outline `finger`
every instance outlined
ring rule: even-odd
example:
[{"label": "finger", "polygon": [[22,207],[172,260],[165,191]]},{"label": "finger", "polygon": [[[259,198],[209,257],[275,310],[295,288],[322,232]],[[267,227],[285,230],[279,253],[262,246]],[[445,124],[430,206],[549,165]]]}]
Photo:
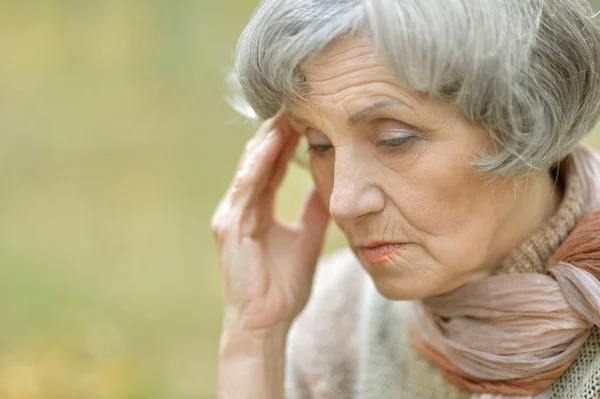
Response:
[{"label": "finger", "polygon": [[230,190],[232,203],[237,203],[241,201],[244,205],[251,201],[265,186],[272,174],[276,161],[280,154],[284,146],[284,137],[281,131],[277,130],[272,130],[261,144],[254,149],[246,158],[240,167],[237,172]]},{"label": "finger", "polygon": [[[291,132],[286,128],[281,129],[276,123],[279,117],[275,117],[264,125],[254,138],[252,143],[247,144],[245,153],[232,184],[227,193],[225,200],[227,211],[227,217],[235,219],[240,226],[239,231],[246,235],[253,235],[257,233],[261,224],[268,224],[273,218],[273,206],[274,198],[269,199],[269,193],[264,191],[273,174],[277,161],[285,147],[287,138]],[[265,135],[266,128],[273,127],[270,132]]]},{"label": "finger", "polygon": [[275,118],[274,127],[275,128],[281,131],[284,137],[284,145],[282,150],[275,163],[272,174],[269,178],[266,187],[270,192],[274,193],[280,185],[286,171],[288,162],[292,157],[299,140],[299,135],[293,128],[289,122],[287,116],[282,109]]},{"label": "finger", "polygon": [[276,162],[273,174],[270,179],[267,189],[268,189],[270,193],[274,194],[280,186],[283,180],[286,173],[289,162],[294,154],[300,138],[298,134],[294,132],[294,133],[288,135],[287,140],[281,153]]},{"label": "finger", "polygon": [[[280,163],[273,164],[272,159],[269,155],[274,155],[277,150],[281,151],[282,147],[278,136],[282,136],[284,143],[291,136],[297,135],[288,120],[283,108],[274,117],[265,122],[255,137],[247,146],[245,153],[238,168],[238,172],[234,180],[239,185],[252,185],[253,193],[261,192],[267,185],[271,178],[272,172],[279,169]],[[259,158],[264,150],[265,152],[265,170],[261,169],[254,170],[255,173],[247,173],[260,163]],[[270,154],[267,142],[272,139],[276,140],[274,152]],[[284,151],[286,158],[288,152],[294,149],[289,150],[285,149]],[[285,174],[285,167],[279,174]],[[253,197],[252,193],[249,193],[248,199]],[[290,145],[296,147],[293,141]],[[281,181],[283,176],[279,176]],[[247,176],[248,181],[244,181]]]},{"label": "finger", "polygon": [[268,134],[279,126],[283,127],[287,130],[289,130],[287,126],[286,126],[281,123],[282,119],[285,115],[282,108],[276,115],[271,118],[266,120],[260,127],[256,133],[246,144],[238,165],[238,169],[242,166],[246,158],[255,151],[256,148],[267,138]]},{"label": "finger", "polygon": [[[280,113],[278,119],[277,128],[281,129],[285,137],[285,141],[284,146],[279,156],[276,161],[271,176],[268,178],[265,189],[260,198],[259,214],[257,217],[265,224],[269,224],[273,219],[275,199],[276,194],[285,176],[289,162],[292,158],[295,152],[300,136],[292,127],[287,117],[284,113]],[[257,189],[262,191],[263,187],[259,186]]]},{"label": "finger", "polygon": [[265,174],[265,178],[256,184],[255,190],[256,194],[252,200],[246,205],[243,231],[245,235],[256,236],[267,230],[274,219],[274,207],[276,194],[285,176],[288,164],[294,153],[299,140],[299,136],[292,128],[288,132],[282,131],[284,143],[282,149],[275,162],[273,169],[269,175]]},{"label": "finger", "polygon": [[269,182],[267,189],[274,195],[281,184],[286,173],[288,165],[294,154],[300,138],[300,136],[291,125],[287,116],[282,109],[277,117],[277,126],[283,131],[287,138],[286,143],[281,155],[276,162],[274,173]]},{"label": "finger", "polygon": [[322,248],[326,229],[329,219],[329,211],[319,196],[316,189],[312,188],[308,195],[300,217],[298,222],[300,234],[300,240],[306,250],[305,253],[307,260],[314,264]]},{"label": "finger", "polygon": [[271,176],[266,179],[265,182],[261,182],[255,189],[261,194],[256,196],[254,200],[255,204],[249,206],[253,208],[253,216],[248,215],[248,220],[254,220],[252,227],[249,227],[253,235],[259,234],[266,229],[274,219],[274,207],[276,194],[286,173],[288,163],[294,153],[298,140],[298,135],[290,135],[275,163]]}]

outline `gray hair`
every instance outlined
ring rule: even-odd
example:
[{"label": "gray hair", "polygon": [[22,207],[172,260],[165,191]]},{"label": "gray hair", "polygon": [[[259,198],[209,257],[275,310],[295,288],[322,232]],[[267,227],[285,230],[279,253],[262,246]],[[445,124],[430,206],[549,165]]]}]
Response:
[{"label": "gray hair", "polygon": [[470,121],[488,131],[502,149],[482,155],[472,166],[483,172],[508,176],[524,174],[533,170],[548,170],[567,156],[594,126],[600,112],[600,30],[591,9],[585,0],[262,0],[240,38],[237,48],[235,74],[247,103],[259,118],[267,119],[275,114],[285,101],[298,99],[305,85],[300,65],[335,39],[348,34],[365,34],[373,38],[375,43],[391,60],[400,81],[408,90],[429,94],[456,105]]}]

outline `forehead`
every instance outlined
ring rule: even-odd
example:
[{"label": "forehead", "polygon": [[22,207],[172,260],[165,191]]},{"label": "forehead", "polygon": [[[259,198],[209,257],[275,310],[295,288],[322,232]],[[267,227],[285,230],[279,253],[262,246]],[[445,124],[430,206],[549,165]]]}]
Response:
[{"label": "forehead", "polygon": [[332,42],[320,53],[309,59],[301,68],[306,84],[305,98],[309,103],[325,101],[330,104],[343,103],[365,100],[372,102],[374,97],[389,97],[402,96],[406,93],[401,90],[392,68],[384,55],[375,51],[374,42],[370,38],[356,37],[343,37]]}]

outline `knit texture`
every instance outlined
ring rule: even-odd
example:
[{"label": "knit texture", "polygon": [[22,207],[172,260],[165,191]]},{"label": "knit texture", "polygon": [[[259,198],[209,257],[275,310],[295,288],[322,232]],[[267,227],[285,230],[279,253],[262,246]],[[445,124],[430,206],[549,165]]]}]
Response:
[{"label": "knit texture", "polygon": [[[385,398],[426,399],[450,398],[469,399],[472,395],[447,382],[430,362],[413,348],[404,320],[409,302],[391,301],[381,296],[352,253],[347,249],[328,256],[319,264],[311,298],[306,308],[294,324],[288,338],[286,380],[286,399],[316,399],[320,398],[353,399],[381,399]],[[585,211],[584,200],[586,190],[573,165],[567,160],[561,167],[561,176],[564,192],[563,200],[557,212],[536,232],[509,254],[494,274],[513,274],[527,272],[545,272],[546,262],[568,235]],[[582,349],[577,359],[552,387],[552,398],[580,399],[600,397],[600,332],[594,328],[590,337]]]}]

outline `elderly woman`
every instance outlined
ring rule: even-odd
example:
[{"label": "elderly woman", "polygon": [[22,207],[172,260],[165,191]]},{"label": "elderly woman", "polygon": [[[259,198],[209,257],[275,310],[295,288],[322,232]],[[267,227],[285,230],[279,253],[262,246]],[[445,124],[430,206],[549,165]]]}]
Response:
[{"label": "elderly woman", "polygon": [[[578,143],[593,127],[600,113],[600,32],[589,6],[582,0],[262,0],[238,44],[236,73],[247,102],[265,123],[246,147],[236,175],[213,218],[224,288],[225,310],[220,352],[219,398],[249,398],[596,398],[600,395],[600,157]],[[288,226],[273,218],[275,195],[300,137],[308,139],[311,172],[315,184],[296,223]],[[338,225],[348,239],[349,248],[317,260],[329,217]]]}]

